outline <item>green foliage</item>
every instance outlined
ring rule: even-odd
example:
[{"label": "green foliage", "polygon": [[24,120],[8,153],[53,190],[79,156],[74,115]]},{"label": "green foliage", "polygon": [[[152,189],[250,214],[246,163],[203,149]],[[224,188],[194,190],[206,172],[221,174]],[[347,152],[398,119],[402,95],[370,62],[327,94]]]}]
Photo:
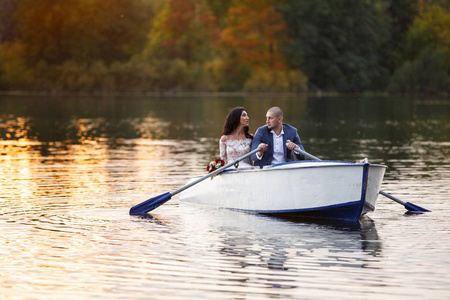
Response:
[{"label": "green foliage", "polygon": [[416,55],[426,48],[431,47],[441,49],[445,54],[446,59],[450,61],[450,18],[449,9],[446,10],[441,7],[434,5],[432,5],[425,8],[423,12],[416,17],[406,37],[407,39],[407,43],[408,53],[410,57]]},{"label": "green foliage", "polygon": [[185,60],[179,59],[173,59],[171,60],[162,60],[154,61],[152,65],[157,75],[157,79],[154,84],[155,88],[158,90],[170,90],[174,91],[178,90],[182,90],[186,83],[188,79],[189,73],[189,69]]},{"label": "green foliage", "polygon": [[386,45],[387,59],[387,63],[391,71],[395,70],[396,65],[402,62],[402,57],[405,50],[406,40],[406,36],[412,23],[418,12],[417,2],[420,0],[387,0],[386,3],[387,6],[386,13],[387,20],[390,27],[390,36]]},{"label": "green foliage", "polygon": [[313,89],[342,92],[383,91],[415,93],[436,93],[447,90],[450,66],[450,2],[446,0],[261,0],[140,0],[0,0],[0,90],[18,90],[91,92],[216,91],[281,92],[303,92]]},{"label": "green foliage", "polygon": [[386,73],[380,65],[381,58],[379,50],[387,34],[386,25],[383,23],[374,1],[362,1],[358,0],[346,1],[338,0],[306,1],[286,0],[284,5],[279,6],[288,27],[288,32],[291,40],[286,46],[286,59],[294,67],[301,69],[308,77],[311,84],[321,90],[345,92],[362,91],[372,88],[372,81]]},{"label": "green foliage", "polygon": [[214,58],[215,49],[214,45],[218,30],[215,18],[212,14],[206,1],[178,0],[172,0],[161,4],[158,8],[148,38],[148,42],[142,54],[144,62],[149,63],[155,68],[157,76],[154,80],[154,86],[159,90],[214,90],[210,72],[207,67]]},{"label": "green foliage", "polygon": [[450,77],[449,73],[450,65],[448,59],[446,59],[443,51],[438,49],[426,48],[419,55],[416,59],[404,63],[394,74],[389,85],[388,89],[390,92],[394,92],[414,94],[422,94],[420,93],[434,94],[442,92],[450,93]]},{"label": "green foliage", "polygon": [[406,50],[410,59],[405,62],[397,69],[392,78],[389,87],[389,91],[395,92],[414,93],[429,93],[450,92],[450,15],[447,9],[432,4],[422,7],[421,12],[417,15],[406,36]]},{"label": "green foliage", "polygon": [[183,59],[188,65],[194,62],[204,62],[212,57],[214,39],[217,34],[217,28],[215,19],[205,1],[193,0],[172,0],[163,5],[159,10],[152,24],[152,28],[149,34],[149,41],[144,51],[144,56],[148,59],[158,58],[175,59]]},{"label": "green foliage", "polygon": [[246,65],[237,63],[236,60],[228,59],[226,63],[222,63],[220,71],[221,76],[218,76],[219,80],[219,91],[241,91],[243,88],[245,83],[251,75],[251,69]]},{"label": "green foliage", "polygon": [[16,13],[16,19],[20,23],[22,41],[27,46],[27,58],[30,63],[36,63],[42,60],[50,64],[58,64],[68,60],[74,60],[84,62],[90,62],[100,60],[109,63],[113,61],[129,59],[135,52],[140,50],[145,42],[146,34],[149,25],[148,20],[151,16],[151,12],[148,8],[146,2],[142,0],[111,0],[107,1],[99,0],[87,0],[83,1],[73,0],[60,1],[56,0],[22,0]]},{"label": "green foliage", "polygon": [[26,54],[25,48],[23,44],[19,42],[13,43],[6,43],[0,44],[0,87],[10,90],[27,89],[33,81],[34,75],[31,69],[28,68],[24,59],[26,57],[25,52]]},{"label": "green foliage", "polygon": [[225,22],[224,20],[228,12],[228,11],[233,4],[233,1],[227,0],[206,0],[211,11],[213,13],[217,20],[218,25],[222,28],[226,27],[225,26]]},{"label": "green foliage", "polygon": [[245,82],[244,90],[250,92],[307,92],[307,78],[301,71],[295,70],[290,70],[286,71],[282,70],[265,69],[261,68],[255,70],[252,74],[250,78]]}]

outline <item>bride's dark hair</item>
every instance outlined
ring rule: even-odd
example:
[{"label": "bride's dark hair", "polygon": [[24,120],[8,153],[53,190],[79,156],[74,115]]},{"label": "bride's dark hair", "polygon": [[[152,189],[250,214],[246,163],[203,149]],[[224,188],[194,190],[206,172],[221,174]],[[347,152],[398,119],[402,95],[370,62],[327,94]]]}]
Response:
[{"label": "bride's dark hair", "polygon": [[[245,108],[243,107],[236,107],[231,110],[228,114],[226,118],[225,125],[224,123],[222,135],[228,135],[232,133],[238,126],[239,125],[241,116],[243,111],[247,112]],[[246,126],[244,128],[245,137],[253,139],[253,135],[248,132],[250,127]]]}]

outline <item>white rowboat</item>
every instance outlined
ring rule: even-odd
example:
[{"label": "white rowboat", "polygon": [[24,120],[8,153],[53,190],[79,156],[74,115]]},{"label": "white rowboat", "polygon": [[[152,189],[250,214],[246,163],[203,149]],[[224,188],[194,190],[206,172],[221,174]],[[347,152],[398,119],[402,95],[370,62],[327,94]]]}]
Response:
[{"label": "white rowboat", "polygon": [[[188,202],[210,206],[285,217],[296,216],[304,216],[356,221],[363,215],[374,210],[386,168],[386,166],[366,163],[355,163],[335,161],[298,161],[267,166],[262,169],[258,168],[228,169],[208,180],[204,180],[180,192],[180,201]],[[193,178],[186,185],[190,184],[199,179]]]},{"label": "white rowboat", "polygon": [[[234,161],[202,177],[190,180],[186,185],[173,192],[168,192],[149,199],[130,208],[130,215],[143,215],[165,203],[174,195],[185,192],[179,196],[181,201],[190,202],[212,206],[285,217],[309,216],[345,220],[353,222],[358,220],[363,215],[374,210],[378,193],[402,205],[410,212],[417,213],[429,212],[431,211],[409,202],[405,202],[379,189],[387,166],[369,164],[367,158],[357,163],[333,161],[323,161],[299,148],[293,150],[315,161],[290,162],[268,166],[262,169],[254,168],[229,170],[229,168],[262,149],[257,148]],[[195,189],[186,190],[200,183]],[[211,179],[218,174],[215,181]],[[209,177],[212,181],[205,181]]]}]

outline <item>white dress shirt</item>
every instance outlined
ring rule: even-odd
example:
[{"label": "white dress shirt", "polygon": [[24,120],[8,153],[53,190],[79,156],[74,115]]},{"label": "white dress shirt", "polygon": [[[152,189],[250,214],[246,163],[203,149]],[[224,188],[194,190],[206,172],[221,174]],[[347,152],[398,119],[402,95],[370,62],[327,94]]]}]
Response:
[{"label": "white dress shirt", "polygon": [[273,138],[273,159],[271,163],[272,164],[282,163],[286,162],[284,154],[284,150],[283,139],[284,132],[283,129],[279,135],[278,135],[273,131],[275,130],[271,130],[271,131]]},{"label": "white dress shirt", "polygon": [[[271,131],[273,138],[273,159],[271,163],[272,164],[274,164],[286,162],[284,154],[284,150],[283,139],[284,131],[283,128],[279,135],[277,135],[272,129]],[[257,152],[256,157],[260,160],[261,160],[264,154],[260,156],[259,156]]]}]

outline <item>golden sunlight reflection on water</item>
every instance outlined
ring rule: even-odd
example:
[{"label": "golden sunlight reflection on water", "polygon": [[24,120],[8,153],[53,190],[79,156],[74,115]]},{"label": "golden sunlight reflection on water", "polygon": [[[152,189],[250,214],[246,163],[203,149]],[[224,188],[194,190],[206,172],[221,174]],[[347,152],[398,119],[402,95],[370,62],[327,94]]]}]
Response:
[{"label": "golden sunlight reflection on water", "polygon": [[[123,299],[325,299],[444,299],[450,296],[449,225],[450,143],[445,137],[445,120],[426,121],[357,120],[359,125],[334,119],[338,114],[327,114],[327,121],[316,104],[324,99],[315,99],[311,104],[303,99],[298,107],[309,112],[288,111],[287,115],[307,117],[319,111],[312,121],[296,121],[298,126],[309,126],[302,136],[307,149],[319,158],[355,161],[367,157],[373,162],[389,165],[382,189],[404,200],[431,209],[432,213],[407,216],[403,207],[380,196],[375,211],[356,226],[318,222],[297,222],[226,210],[209,209],[179,202],[177,196],[145,217],[130,216],[127,211],[132,206],[157,195],[178,189],[192,177],[206,174],[205,165],[218,154],[218,139],[221,124],[216,124],[230,104],[201,99],[197,108],[188,99],[165,103],[170,109],[145,101],[120,105],[120,101],[113,102],[118,108],[105,114],[89,116],[73,109],[78,102],[69,107],[70,114],[48,120],[47,116],[6,113],[0,116],[0,232],[0,299]],[[257,99],[247,105],[253,117],[258,112],[263,123],[265,108],[260,103],[277,102]],[[364,132],[365,137],[345,133],[346,130]],[[397,131],[400,142],[385,135]],[[90,113],[96,107],[80,100]],[[418,130],[412,133],[404,129],[405,123]],[[333,111],[342,106],[332,100]],[[429,135],[442,127],[442,134]],[[130,107],[131,113],[119,116]],[[402,140],[406,134],[414,140]]]}]

